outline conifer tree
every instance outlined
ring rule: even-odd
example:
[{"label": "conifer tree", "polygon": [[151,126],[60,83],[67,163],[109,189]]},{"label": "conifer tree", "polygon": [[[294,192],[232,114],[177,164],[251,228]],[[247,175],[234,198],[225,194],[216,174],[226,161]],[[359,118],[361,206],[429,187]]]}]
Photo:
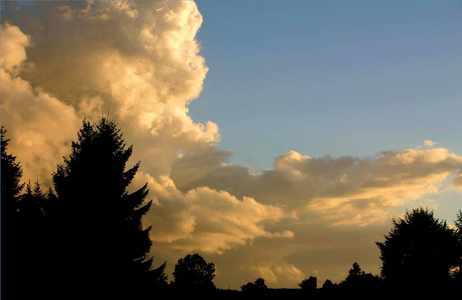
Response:
[{"label": "conifer tree", "polygon": [[47,248],[45,223],[43,205],[45,200],[38,182],[36,182],[33,189],[30,182],[26,185],[25,193],[21,193],[24,188],[24,184],[20,183],[22,175],[22,168],[13,155],[7,153],[8,139],[5,139],[6,130],[2,126],[1,135],[1,167],[2,237],[2,296],[7,299],[23,299],[39,297],[38,291],[42,283],[41,279],[47,264]]},{"label": "conifer tree", "polygon": [[16,161],[16,157],[7,153],[7,149],[9,141],[5,136],[6,135],[6,131],[2,125],[1,130],[1,176],[2,220],[2,236],[6,238],[10,238],[9,230],[15,230],[13,229],[19,225],[17,223],[19,211],[19,197],[22,190],[25,184],[21,184],[22,170],[20,163]]},{"label": "conifer tree", "polygon": [[34,188],[32,188],[30,180],[26,186],[25,193],[20,196],[19,207],[19,216],[21,229],[27,232],[37,231],[39,223],[43,222],[44,213],[43,208],[43,204],[45,199],[42,193],[40,185],[38,181],[34,184]]},{"label": "conifer tree", "polygon": [[20,299],[41,298],[42,294],[40,292],[42,285],[45,284],[43,273],[47,268],[47,260],[49,249],[48,237],[49,237],[44,208],[45,199],[38,181],[32,186],[30,181],[26,184],[25,192],[20,197],[19,205],[20,209],[19,212],[20,240],[18,244],[20,248],[17,253],[19,257],[19,262],[17,266],[20,268],[20,282],[21,286],[19,289],[20,297],[18,297],[18,291],[14,293],[13,297]]},{"label": "conifer tree", "polygon": [[6,131],[2,125],[1,130],[1,221],[2,257],[2,296],[7,296],[18,287],[18,282],[20,279],[20,271],[18,266],[20,259],[19,251],[21,250],[20,220],[19,216],[20,206],[19,201],[21,192],[24,186],[21,182],[22,170],[20,163],[16,161],[16,157],[11,154],[8,154],[7,150],[9,139],[6,139]]},{"label": "conifer tree", "polygon": [[[149,237],[151,227],[143,228],[142,217],[150,210],[151,202],[144,202],[148,193],[147,184],[131,193],[127,190],[139,167],[139,162],[126,171],[126,165],[132,153],[132,146],[127,147],[115,122],[102,118],[97,126],[84,121],[83,126],[78,133],[78,141],[72,143],[72,152],[57,169],[53,176],[58,208],[53,210],[59,223],[58,227],[61,231],[57,233],[57,248],[61,247],[61,260],[56,271],[68,275],[64,282],[60,282],[64,288],[75,288],[89,290],[96,292],[109,289],[116,294],[132,291],[140,291],[148,285],[165,280],[164,270],[165,264],[156,269],[151,268],[153,259],[148,257],[152,242]],[[71,267],[65,263],[70,263]]]}]

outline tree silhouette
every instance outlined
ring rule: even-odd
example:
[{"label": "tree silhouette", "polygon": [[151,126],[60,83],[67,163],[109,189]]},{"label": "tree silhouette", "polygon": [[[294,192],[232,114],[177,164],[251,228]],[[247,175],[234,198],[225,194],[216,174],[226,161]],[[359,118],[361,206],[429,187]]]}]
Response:
[{"label": "tree silhouette", "polygon": [[361,269],[358,263],[356,262],[354,262],[352,267],[349,271],[349,277],[363,275],[365,274],[365,272],[361,270]]},{"label": "tree silhouette", "polygon": [[404,214],[404,217],[393,221],[394,226],[387,236],[385,236],[385,242],[376,242],[381,252],[381,259],[383,263],[381,271],[387,285],[391,288],[403,290],[415,290],[423,287],[427,292],[430,288],[434,290],[444,288],[448,282],[450,271],[459,262],[457,253],[458,245],[458,241],[454,231],[450,229],[444,221],[440,221],[434,217],[433,212],[423,208],[418,208]]},{"label": "tree silhouette", "polygon": [[305,279],[298,285],[304,290],[309,291],[313,291],[317,289],[317,277],[311,276],[307,279]]},{"label": "tree silhouette", "polygon": [[[1,185],[2,205],[11,205],[10,211],[17,211],[16,205],[17,203],[17,198],[25,185],[20,183],[22,175],[22,169],[20,163],[16,161],[16,157],[11,154],[8,154],[7,149],[10,140],[6,138],[6,129],[1,125],[1,139],[0,143],[1,153]],[[6,200],[10,200],[15,205],[12,205]]]},{"label": "tree silhouette", "polygon": [[166,278],[164,274],[165,263],[156,269],[151,268],[153,259],[148,257],[152,242],[149,237],[151,227],[143,228],[142,217],[149,211],[151,202],[144,202],[148,193],[147,184],[131,194],[127,190],[139,167],[139,162],[127,170],[126,165],[132,153],[132,146],[127,148],[119,129],[114,122],[102,118],[97,126],[85,121],[78,134],[78,141],[72,143],[72,152],[57,169],[53,176],[53,180],[56,196],[52,194],[50,198],[55,198],[56,207],[49,207],[56,226],[55,238],[58,258],[55,272],[61,285],[67,290],[76,290],[94,293],[112,291],[117,295],[145,291],[150,283],[162,283]]},{"label": "tree silhouette", "polygon": [[203,257],[196,253],[192,255],[186,255],[184,258],[180,258],[175,266],[173,274],[174,278],[172,285],[175,289],[179,290],[180,289],[184,291],[211,291],[216,289],[212,279],[215,277],[215,266],[213,262],[208,263]]},{"label": "tree silhouette", "polygon": [[2,298],[17,290],[22,270],[20,263],[22,259],[20,252],[23,249],[21,244],[23,240],[20,229],[20,194],[24,186],[21,182],[22,170],[20,163],[16,161],[16,157],[11,154],[8,154],[7,150],[9,139],[6,139],[6,130],[2,125],[1,130],[1,222],[2,256]]},{"label": "tree silhouette", "polygon": [[327,279],[326,279],[322,286],[322,289],[327,290],[332,290],[336,287],[335,286],[332,282],[331,280]]},{"label": "tree silhouette", "polygon": [[462,234],[462,210],[459,210],[457,216],[455,223],[455,225],[457,229],[459,234]]},{"label": "tree silhouette", "polygon": [[252,293],[264,291],[268,290],[268,288],[265,283],[265,281],[263,278],[259,277],[253,282],[249,282],[241,287],[241,291],[247,293]]},{"label": "tree silhouette", "polygon": [[45,213],[43,207],[45,200],[44,196],[41,190],[40,184],[36,182],[33,189],[32,188],[30,181],[26,186],[26,189],[24,194],[20,196],[19,207],[19,218],[20,226],[23,230],[28,231],[36,231],[38,225],[43,222],[44,215]]},{"label": "tree silhouette", "polygon": [[[2,231],[2,239],[4,239],[7,245],[15,245],[12,240],[17,233],[19,226],[19,218],[20,206],[19,202],[20,198],[20,194],[25,185],[21,183],[22,171],[20,163],[16,161],[16,157],[7,153],[8,144],[10,140],[6,138],[6,130],[2,125],[1,130],[1,191]],[[10,251],[7,246],[3,251]]]},{"label": "tree silhouette", "polygon": [[459,242],[457,250],[458,254],[458,263],[457,267],[455,267],[452,273],[453,281],[453,285],[459,288],[459,292],[461,291],[462,287],[462,210],[459,210],[455,222],[456,228],[455,230],[458,241]]},{"label": "tree silhouette", "polygon": [[48,230],[49,229],[45,213],[44,206],[46,199],[42,192],[41,187],[37,180],[32,187],[30,180],[26,186],[25,193],[21,195],[19,204],[20,208],[19,218],[21,234],[21,249],[18,253],[21,257],[22,266],[21,282],[22,286],[27,286],[28,290],[23,288],[21,292],[25,298],[36,297],[41,297],[41,286],[46,283],[43,279],[43,272],[47,269],[49,252],[48,243],[49,239]]},{"label": "tree silhouette", "polygon": [[22,174],[21,166],[13,155],[7,153],[8,139],[5,139],[6,130],[2,126],[1,133],[1,194],[2,204],[2,297],[7,298],[23,299],[40,296],[39,290],[43,282],[43,272],[47,266],[47,239],[45,213],[44,208],[45,198],[42,193],[40,185],[37,181],[32,188],[30,181],[26,186],[25,193],[21,194],[24,187],[20,182]]},{"label": "tree silhouette", "polygon": [[363,271],[357,262],[354,262],[351,269],[349,270],[349,274],[346,279],[339,284],[339,288],[344,292],[354,295],[364,295],[368,294],[372,292],[377,292],[381,290],[383,286],[382,279],[370,273],[367,273]]}]

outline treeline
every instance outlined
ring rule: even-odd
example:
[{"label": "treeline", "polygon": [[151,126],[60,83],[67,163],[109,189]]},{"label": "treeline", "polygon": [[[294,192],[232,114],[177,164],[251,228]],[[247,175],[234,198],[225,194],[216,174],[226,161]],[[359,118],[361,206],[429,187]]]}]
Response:
[{"label": "treeline", "polygon": [[446,221],[441,221],[435,218],[433,212],[425,208],[419,207],[405,213],[403,217],[393,221],[393,227],[385,237],[383,242],[376,242],[381,254],[382,266],[380,275],[375,275],[362,271],[358,263],[354,263],[345,280],[338,284],[334,284],[327,279],[319,290],[316,277],[311,277],[302,281],[299,286],[304,290],[314,295],[334,295],[371,296],[375,298],[379,297],[396,295],[412,297],[422,297],[427,298],[431,295],[446,296],[460,295],[462,291],[462,211],[458,212],[455,222],[455,226],[449,226]]},{"label": "treeline", "polygon": [[240,291],[220,290],[214,286],[215,265],[197,254],[188,255],[178,260],[170,284],[165,273],[166,262],[156,262],[149,255],[152,245],[149,234],[153,227],[143,227],[142,218],[150,209],[151,203],[147,198],[148,193],[147,184],[132,193],[128,188],[140,166],[139,162],[129,168],[127,164],[134,148],[125,144],[122,134],[115,123],[103,117],[97,125],[85,121],[78,133],[78,140],[71,143],[71,154],[63,159],[52,175],[53,187],[44,192],[39,183],[22,183],[22,168],[16,157],[7,151],[9,141],[6,137],[6,129],[1,128],[1,177],[2,299],[54,299],[83,298],[88,299],[122,297],[133,299],[156,297],[167,294],[190,295],[195,293],[223,298],[290,295],[296,297],[374,293],[430,291],[462,291],[462,211],[458,214],[455,227],[448,226],[445,221],[438,221],[430,210],[422,208],[414,209],[399,220],[394,220],[393,227],[383,242],[377,242],[383,264],[380,276],[364,273],[356,262],[343,282],[335,284],[328,279],[318,288],[317,278],[313,277],[303,280],[297,290],[269,289],[263,279],[259,278],[242,286]]}]

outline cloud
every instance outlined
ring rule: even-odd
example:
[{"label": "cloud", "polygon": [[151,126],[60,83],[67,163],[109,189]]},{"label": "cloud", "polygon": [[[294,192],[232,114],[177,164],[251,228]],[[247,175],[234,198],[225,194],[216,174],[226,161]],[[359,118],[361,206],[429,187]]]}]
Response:
[{"label": "cloud", "polygon": [[15,75],[21,70],[26,59],[26,53],[25,48],[30,45],[30,39],[17,27],[7,23],[1,26],[1,38],[2,62],[1,67],[2,125],[6,125],[10,142],[10,149],[19,159],[23,167],[23,177],[33,180],[39,179],[43,182],[50,184],[50,175],[56,168],[56,164],[68,150],[70,146],[70,140],[75,134],[79,127],[81,120],[77,117],[73,108],[63,103],[58,99],[39,89],[33,89],[28,82]]},{"label": "cloud", "polygon": [[61,12],[61,16],[63,20],[67,21],[71,21],[76,18],[87,20],[108,20],[117,17],[117,13],[123,14],[131,18],[136,18],[140,13],[134,8],[134,4],[132,2],[124,1],[111,1],[107,3],[103,3],[96,1],[87,1],[83,7],[72,8],[68,5],[63,4],[57,7],[57,10]]},{"label": "cloud", "polygon": [[270,263],[266,262],[265,264],[258,265],[253,267],[253,268],[259,276],[259,277],[264,278],[266,282],[273,283],[282,281],[288,283],[301,282],[301,278],[305,277],[304,273],[297,268],[293,264],[289,264],[284,261],[274,261]]},{"label": "cloud", "polygon": [[[268,232],[289,232],[291,238],[281,243],[271,240],[263,241],[259,239],[245,249],[239,248],[230,255],[250,258],[242,261],[220,261],[226,265],[228,272],[239,274],[249,280],[263,275],[274,286],[287,286],[287,278],[300,277],[296,282],[314,274],[321,280],[331,279],[338,282],[344,279],[353,262],[357,260],[366,271],[378,273],[380,265],[379,252],[374,242],[379,241],[390,228],[392,218],[396,218],[405,208],[422,204],[435,208],[432,200],[426,198],[443,193],[462,182],[459,172],[462,166],[462,157],[455,154],[444,148],[423,149],[419,146],[401,151],[384,151],[373,157],[359,158],[351,156],[335,157],[328,156],[312,157],[292,151],[275,158],[273,168],[254,175],[248,167],[227,163],[232,152],[213,147],[205,152],[178,156],[172,167],[171,177],[178,189],[184,192],[204,186],[218,190],[225,190],[239,199],[250,197],[263,204],[284,206],[287,217],[266,226]],[[289,266],[296,268],[300,273],[289,272]]]},{"label": "cloud", "polygon": [[[193,122],[188,113],[188,104],[199,96],[208,70],[204,58],[198,55],[200,47],[194,37],[202,22],[202,18],[194,3],[178,2],[96,2],[44,3],[33,3],[30,8],[24,7],[25,12],[33,15],[41,13],[45,17],[23,25],[35,46],[28,49],[28,62],[35,67],[23,71],[20,76],[35,88],[40,88],[74,108],[79,116],[93,119],[109,112],[111,116],[117,118],[127,135],[135,142],[148,139],[150,145],[162,145],[165,151],[158,153],[166,163],[161,168],[163,173],[168,172],[168,164],[174,157],[175,149],[182,148],[194,151],[207,148],[209,143],[217,143],[220,139],[217,125],[212,122],[202,124]],[[63,9],[71,17],[63,17]]]},{"label": "cloud", "polygon": [[266,224],[285,218],[285,211],[278,206],[261,204],[249,197],[239,200],[230,193],[200,186],[185,193],[178,190],[169,176],[171,167],[180,150],[184,155],[213,151],[220,140],[219,128],[214,122],[196,123],[189,117],[188,104],[200,95],[208,68],[203,57],[199,55],[200,46],[195,38],[203,20],[194,2],[143,2],[89,1],[85,2],[34,2],[3,13],[6,22],[2,29],[2,122],[9,131],[11,140],[10,149],[24,166],[26,180],[38,178],[43,183],[50,185],[51,174],[69,151],[71,140],[75,139],[83,118],[96,121],[103,115],[109,114],[120,125],[127,143],[135,145],[132,161],[142,160],[141,168],[133,185],[134,190],[147,181],[154,204],[145,222],[154,225],[152,240],[185,252],[196,249],[207,252],[221,252],[232,247],[252,242],[256,237],[277,238],[291,238],[291,233],[286,230],[270,232],[265,229]]},{"label": "cloud", "polygon": [[[79,2],[37,2],[3,11],[2,40],[2,68],[12,76],[2,78],[2,87],[9,91],[16,90],[6,85],[21,82],[34,94],[48,95],[54,102],[73,110],[77,117],[95,121],[103,115],[109,115],[117,120],[129,143],[137,144],[136,159],[142,160],[149,173],[158,176],[168,175],[172,163],[179,148],[189,152],[204,151],[221,140],[218,127],[214,122],[196,123],[189,117],[188,104],[200,95],[208,68],[199,53],[200,46],[194,38],[201,25],[202,18],[194,2],[133,2],[99,1]],[[22,120],[10,121],[3,118],[3,124],[10,128],[10,132],[23,126]],[[19,103],[6,92],[2,96],[2,102]],[[26,149],[18,156],[21,161],[31,160]],[[58,129],[57,134],[61,131],[67,140],[77,136]],[[46,162],[55,166],[61,159],[58,154],[59,159]],[[15,116],[8,107],[1,110]],[[16,147],[12,145],[12,151],[17,151]]]},{"label": "cloud", "polygon": [[1,32],[2,36],[1,43],[1,66],[6,72],[11,73],[17,73],[22,66],[26,58],[25,46],[26,47],[30,45],[30,38],[22,32],[17,26],[13,26],[7,22],[3,25],[1,25]]},{"label": "cloud", "polygon": [[[375,222],[381,222],[389,219],[389,212],[406,205],[411,201],[419,199],[425,195],[440,192],[442,183],[462,167],[462,158],[444,148],[420,149],[405,149],[400,152],[386,151],[372,158],[357,158],[350,156],[335,158],[329,156],[319,157],[311,157],[292,151],[278,157],[274,161],[274,168],[255,174],[250,173],[247,167],[226,164],[227,153],[216,149],[197,155],[184,156],[178,159],[172,169],[172,177],[179,189],[186,191],[201,185],[227,191],[239,197],[250,196],[262,203],[284,203],[298,215],[322,216],[334,224],[352,223],[363,226]],[[453,183],[458,184],[459,178]]]},{"label": "cloud", "polygon": [[178,192],[170,178],[164,178],[162,182],[156,181],[148,175],[140,173],[137,180],[150,182],[152,195],[156,195],[154,201],[156,206],[150,213],[146,219],[146,224],[153,225],[152,238],[159,245],[167,243],[169,247],[187,252],[200,251],[211,253],[215,252],[220,253],[233,247],[251,242],[257,237],[276,238],[293,238],[293,233],[287,230],[282,232],[270,232],[264,228],[267,223],[274,223],[284,218],[290,217],[284,209],[275,205],[264,205],[249,197],[239,200],[234,196],[224,191],[219,191],[205,187],[199,187],[184,193]]},{"label": "cloud", "polygon": [[424,143],[425,146],[427,146],[431,147],[436,145],[437,143],[433,141],[429,140],[425,140]]}]

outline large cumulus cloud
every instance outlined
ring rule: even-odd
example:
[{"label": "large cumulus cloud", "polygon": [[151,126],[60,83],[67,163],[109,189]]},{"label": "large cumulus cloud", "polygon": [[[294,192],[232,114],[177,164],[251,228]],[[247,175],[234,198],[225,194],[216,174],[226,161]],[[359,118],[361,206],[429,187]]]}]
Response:
[{"label": "large cumulus cloud", "polygon": [[37,2],[15,7],[12,3],[3,10],[2,43],[2,124],[6,126],[12,141],[10,149],[24,165],[24,177],[50,184],[51,174],[70,148],[68,143],[74,138],[83,118],[95,121],[107,114],[118,122],[128,143],[136,145],[133,160],[142,160],[142,168],[134,183],[135,188],[147,181],[155,204],[145,223],[155,225],[152,238],[156,241],[184,251],[220,252],[238,244],[244,244],[258,236],[271,237],[287,236],[287,233],[269,232],[265,229],[265,222],[273,222],[285,216],[285,212],[277,206],[261,204],[250,198],[239,200],[229,193],[204,187],[184,193],[177,190],[173,181],[169,178],[171,165],[176,158],[178,148],[185,153],[200,153],[219,143],[220,137],[217,125],[211,121],[204,124],[194,122],[188,114],[188,104],[199,96],[208,70],[203,57],[199,55],[200,46],[195,38],[203,20],[194,2],[114,2],[89,1],[85,2]]}]

